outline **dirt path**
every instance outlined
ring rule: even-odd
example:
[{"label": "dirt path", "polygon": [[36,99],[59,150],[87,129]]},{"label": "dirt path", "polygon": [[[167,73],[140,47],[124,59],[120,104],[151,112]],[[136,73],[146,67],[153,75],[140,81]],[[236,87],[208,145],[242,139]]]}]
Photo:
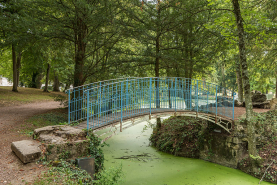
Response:
[{"label": "dirt path", "polygon": [[[234,114],[235,120],[242,116],[242,115],[246,114],[246,110],[245,107],[235,107],[234,112]],[[254,108],[253,111],[259,113],[266,112],[270,110],[271,109],[262,109]]]},{"label": "dirt path", "polygon": [[20,125],[28,118],[37,114],[45,113],[46,112],[60,107],[59,102],[49,101],[48,102],[34,103],[17,106],[0,107],[0,184],[25,184],[25,180],[29,181],[37,177],[44,168],[34,163],[29,163],[25,165],[17,158],[11,150],[11,144],[12,142],[31,138],[26,135],[20,134]]},{"label": "dirt path", "polygon": [[[47,168],[39,164],[33,163],[29,163],[24,165],[15,155],[11,150],[11,144],[13,141],[17,141],[31,138],[26,135],[20,134],[20,125],[27,119],[32,116],[46,112],[60,107],[59,102],[49,101],[50,102],[45,102],[28,104],[16,106],[0,107],[0,184],[25,184],[26,181],[29,182],[38,177],[41,172]],[[235,107],[235,117],[245,114],[245,108],[241,107]],[[255,112],[264,112],[268,111],[268,109],[254,109]]]}]

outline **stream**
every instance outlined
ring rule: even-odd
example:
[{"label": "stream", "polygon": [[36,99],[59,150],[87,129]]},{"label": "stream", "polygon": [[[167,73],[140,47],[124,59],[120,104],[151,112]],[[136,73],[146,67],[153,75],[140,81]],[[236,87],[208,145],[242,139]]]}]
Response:
[{"label": "stream", "polygon": [[[124,130],[120,133],[109,138],[106,143],[110,145],[103,148],[105,159],[104,164],[105,168],[114,167],[118,166],[122,164],[124,175],[124,185],[258,185],[260,180],[238,170],[230,168],[213,163],[198,159],[194,159],[174,156],[169,154],[157,151],[154,147],[149,146],[149,138],[152,132],[152,128],[144,129],[147,122],[143,121],[143,122]],[[262,181],[261,185],[273,184]]]}]

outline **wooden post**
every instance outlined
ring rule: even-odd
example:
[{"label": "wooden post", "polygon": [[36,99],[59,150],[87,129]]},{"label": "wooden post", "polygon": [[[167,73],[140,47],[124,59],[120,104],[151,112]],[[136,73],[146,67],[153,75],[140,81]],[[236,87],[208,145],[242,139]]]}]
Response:
[{"label": "wooden post", "polygon": [[120,132],[122,132],[122,120],[120,123]]}]

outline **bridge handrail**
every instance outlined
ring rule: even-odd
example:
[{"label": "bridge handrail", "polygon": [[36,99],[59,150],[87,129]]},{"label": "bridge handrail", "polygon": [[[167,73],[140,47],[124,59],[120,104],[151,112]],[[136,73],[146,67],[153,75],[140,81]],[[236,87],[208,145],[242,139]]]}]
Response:
[{"label": "bridge handrail", "polygon": [[[218,105],[225,108],[225,112],[220,112],[224,115],[234,119],[234,92],[218,85],[200,80],[178,77],[131,77],[127,78],[124,78],[109,80],[93,83],[93,86],[87,86],[87,88],[82,88],[82,95],[76,98],[74,94],[74,98],[70,100],[70,94],[74,93],[74,88],[69,91],[69,111],[68,122],[69,122],[87,119],[89,125],[89,119],[96,116],[107,115],[107,106],[101,112],[101,106],[106,106],[111,102],[110,111],[115,112],[119,110],[112,108],[116,103],[117,109],[120,99],[120,111],[122,112],[126,109],[131,110],[128,106],[138,106],[138,103],[133,103],[137,105],[128,104],[129,96],[135,96],[137,102],[149,100],[148,105],[151,113],[152,104],[157,105],[166,102],[171,110],[174,106],[175,112],[178,107],[176,103],[180,105],[180,101],[186,104],[194,101],[197,112],[202,110],[213,113],[218,114]],[[209,103],[209,97],[213,99],[215,105],[213,112],[206,107],[209,107],[211,103]],[[109,91],[114,86],[117,88],[121,86],[117,91],[111,90],[111,92],[105,92],[105,88]],[[100,112],[96,113],[92,105],[100,108]],[[230,112],[231,103],[230,100],[232,100],[232,116],[228,111]],[[111,99],[112,96],[117,96],[116,101]],[[129,93],[128,89],[129,85],[133,89]],[[201,108],[205,100],[207,101],[206,105]],[[186,108],[188,110],[193,110],[193,107]],[[80,91],[80,87],[76,87],[77,91]],[[176,104],[172,104],[174,98]],[[224,105],[224,101],[228,101],[227,104]],[[140,92],[144,90],[144,95]],[[198,102],[202,100],[202,105]],[[223,104],[219,105],[219,100]],[[159,84],[156,89],[156,83]],[[120,98],[118,92],[121,92]],[[186,94],[189,98],[185,98]],[[184,104],[180,107],[184,108]],[[95,94],[97,90],[97,94]],[[105,96],[107,96],[105,100]],[[122,121],[122,114],[121,119]]]}]

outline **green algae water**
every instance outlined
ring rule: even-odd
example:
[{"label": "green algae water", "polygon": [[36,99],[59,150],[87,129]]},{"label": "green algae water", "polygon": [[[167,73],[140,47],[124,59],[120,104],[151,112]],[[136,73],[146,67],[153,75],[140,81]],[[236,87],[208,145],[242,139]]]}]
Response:
[{"label": "green algae water", "polygon": [[[178,157],[158,151],[149,145],[149,138],[152,132],[152,129],[148,129],[142,132],[147,122],[141,122],[141,123],[131,127],[118,134],[113,136],[105,142],[111,146],[105,146],[103,149],[105,157],[105,161],[104,164],[105,168],[114,167],[118,166],[122,164],[122,166],[125,177],[124,185],[257,185],[260,180],[238,170],[226,167],[220,165],[197,159],[193,159],[181,157]],[[262,181],[261,185],[273,184]]]}]

